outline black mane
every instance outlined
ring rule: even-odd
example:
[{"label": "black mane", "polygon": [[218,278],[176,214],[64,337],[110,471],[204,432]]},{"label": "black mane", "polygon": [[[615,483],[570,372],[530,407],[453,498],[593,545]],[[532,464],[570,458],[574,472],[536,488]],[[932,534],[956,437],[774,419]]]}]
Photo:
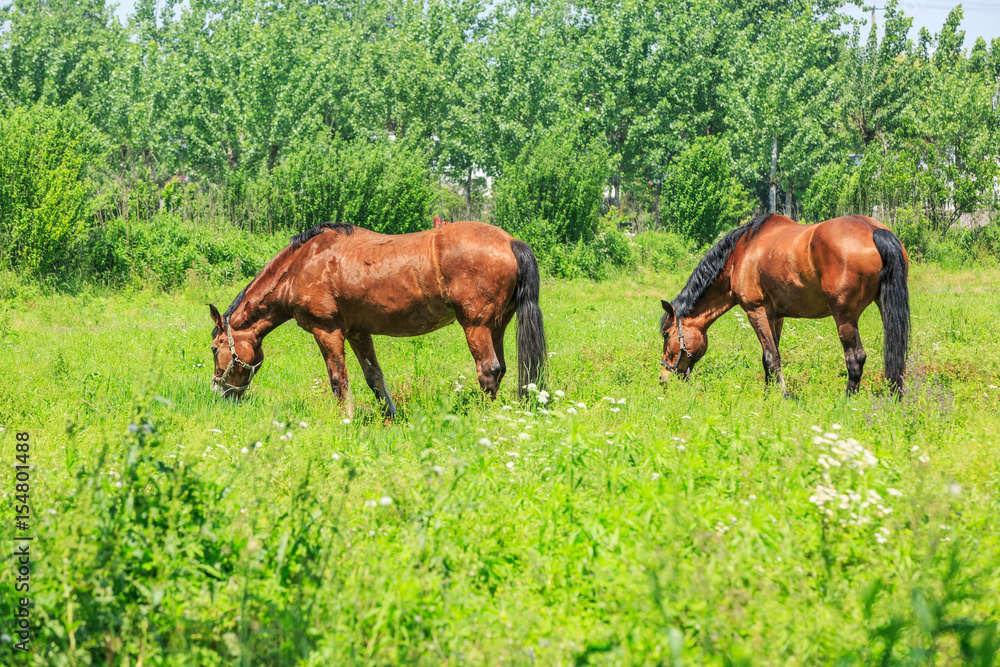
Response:
[{"label": "black mane", "polygon": [[292,237],[289,246],[291,250],[295,250],[302,246],[304,243],[317,236],[328,229],[349,236],[353,234],[355,230],[355,226],[348,223],[340,223],[326,222]]},{"label": "black mane", "polygon": [[721,272],[738,241],[745,236],[749,239],[755,235],[772,214],[768,213],[757,217],[745,224],[732,230],[709,250],[692,273],[686,285],[672,303],[673,308],[677,317],[687,316]]},{"label": "black mane", "polygon": [[[353,234],[355,230],[355,226],[348,223],[338,223],[328,222],[319,225],[311,229],[291,237],[289,245],[286,249],[290,251],[295,251],[308,241],[322,233],[328,229],[348,236]],[[223,315],[224,320],[232,315],[245,298],[247,289],[261,275],[259,274],[245,286],[232,302]]]}]

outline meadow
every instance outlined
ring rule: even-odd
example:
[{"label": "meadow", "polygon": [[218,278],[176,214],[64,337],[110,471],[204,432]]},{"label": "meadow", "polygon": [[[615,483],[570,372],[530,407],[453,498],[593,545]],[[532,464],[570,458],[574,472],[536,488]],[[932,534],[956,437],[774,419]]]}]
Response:
[{"label": "meadow", "polygon": [[[740,312],[729,312],[709,332],[709,350],[689,381],[658,384],[660,298],[674,298],[692,266],[665,272],[640,271],[603,282],[546,280],[541,292],[550,352],[547,392],[518,403],[510,373],[495,403],[481,398],[462,332],[454,325],[420,339],[376,339],[376,348],[401,415],[386,426],[353,356],[348,362],[357,408],[349,422],[332,397],[313,337],[286,323],[265,340],[266,361],[245,401],[234,404],[211,395],[208,302],[225,307],[242,287],[191,280],[175,292],[85,290],[73,295],[47,294],[6,276],[0,283],[0,462],[14,464],[16,430],[32,437],[32,642],[26,655],[0,636],[0,663],[16,665],[397,665],[638,665],[995,664],[1000,643],[1000,456],[996,445],[1000,432],[1000,272],[995,265],[953,269],[918,263],[911,268],[912,356],[905,399],[892,401],[881,376],[882,325],[873,306],[860,325],[869,360],[859,394],[846,399],[843,355],[832,320],[786,322],[781,348],[791,399],[764,389],[760,347]],[[6,473],[1,483],[0,633],[12,634],[14,480]],[[508,332],[508,366],[514,354],[513,325]]]}]

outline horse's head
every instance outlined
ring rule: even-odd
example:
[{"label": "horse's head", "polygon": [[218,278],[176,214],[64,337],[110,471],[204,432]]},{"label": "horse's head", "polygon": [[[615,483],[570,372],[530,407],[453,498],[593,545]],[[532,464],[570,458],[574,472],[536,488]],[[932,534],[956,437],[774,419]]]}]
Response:
[{"label": "horse's head", "polygon": [[214,369],[212,381],[212,391],[224,396],[236,399],[240,398],[249,386],[253,377],[262,365],[264,356],[258,337],[252,330],[241,331],[231,329],[228,317],[223,319],[216,307],[210,304],[210,315],[216,327],[213,331],[211,347],[214,358]]},{"label": "horse's head", "polygon": [[661,299],[664,314],[661,321],[661,332],[664,342],[660,373],[660,382],[666,382],[672,373],[680,374],[683,379],[688,379],[696,362],[703,357],[707,349],[707,331],[703,328],[692,326],[691,321],[678,318],[670,302]]}]

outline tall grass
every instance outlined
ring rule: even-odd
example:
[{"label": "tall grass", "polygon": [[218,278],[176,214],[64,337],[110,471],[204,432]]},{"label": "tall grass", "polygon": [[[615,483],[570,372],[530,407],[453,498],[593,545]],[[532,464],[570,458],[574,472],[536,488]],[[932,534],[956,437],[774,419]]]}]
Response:
[{"label": "tall grass", "polygon": [[[550,394],[520,405],[508,381],[494,404],[480,398],[462,332],[453,326],[421,338],[375,341],[402,418],[387,427],[353,360],[349,367],[359,408],[349,423],[329,393],[323,362],[311,338],[289,324],[266,339],[267,360],[248,399],[238,405],[213,399],[208,389],[208,301],[225,302],[243,285],[195,282],[172,294],[149,289],[125,294],[87,288],[76,297],[25,293],[3,301],[0,321],[0,461],[13,460],[13,430],[28,429],[33,436],[35,557],[32,655],[15,654],[0,640],[3,664],[498,664],[996,664],[1000,553],[995,531],[1000,361],[993,352],[1000,328],[987,293],[1000,287],[1000,271],[959,272],[915,265],[911,285],[914,326],[911,392],[901,404],[892,400],[879,373],[882,340],[877,311],[866,313],[860,324],[870,361],[860,395],[845,399],[842,353],[831,321],[787,321],[782,342],[789,401],[763,388],[759,346],[740,318],[727,314],[711,330],[710,349],[689,383],[657,384],[657,299],[675,295],[688,273],[641,271],[610,283],[548,281],[541,291],[550,346]],[[0,575],[0,617],[9,618],[13,569],[7,553]],[[835,501],[818,503],[819,486],[837,490]],[[0,541],[10,545],[12,525],[2,521]],[[12,517],[8,481],[1,504]]]}]

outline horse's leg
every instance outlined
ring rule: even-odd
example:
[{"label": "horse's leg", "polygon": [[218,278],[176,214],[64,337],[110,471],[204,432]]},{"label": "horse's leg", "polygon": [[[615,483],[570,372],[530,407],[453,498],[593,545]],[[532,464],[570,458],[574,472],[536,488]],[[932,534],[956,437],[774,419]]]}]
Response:
[{"label": "horse's leg", "polygon": [[[774,341],[774,346],[780,357],[780,339],[784,318],[780,317],[776,317],[772,314],[768,312],[768,322]],[[765,380],[766,384],[771,384],[774,380],[774,374],[767,359],[767,354],[765,351],[762,359],[765,375]]]},{"label": "horse's leg", "polygon": [[354,401],[350,389],[344,354],[344,335],[341,329],[329,329],[317,327],[312,330],[315,339],[324,357],[333,394],[342,404],[346,404],[347,417],[353,416]]},{"label": "horse's leg", "polygon": [[[774,318],[762,307],[747,312],[747,316],[750,323],[757,335],[763,351],[763,364],[766,383],[770,384],[776,382],[787,397],[788,394],[781,367],[781,360],[775,335],[772,329],[772,321],[776,321],[782,318]],[[780,324],[777,329],[780,333]]]},{"label": "horse's leg", "polygon": [[364,334],[348,340],[362,368],[366,382],[377,398],[383,402],[383,411],[386,417],[393,419],[396,414],[396,408],[392,400],[381,369],[377,360],[371,334]]},{"label": "horse's leg", "polygon": [[783,317],[774,317],[769,319],[770,324],[774,338],[776,347],[780,348],[780,342],[784,319]]},{"label": "horse's leg", "polygon": [[492,341],[494,352],[499,363],[500,367],[496,377],[496,383],[498,388],[506,372],[506,366],[504,350],[504,340],[505,332],[513,316],[513,311],[509,315],[505,316],[499,326],[492,329]]},{"label": "horse's leg", "polygon": [[867,356],[862,344],[858,327],[857,318],[841,317],[834,316],[837,324],[838,334],[844,350],[848,377],[846,392],[849,396],[857,392],[862,377],[863,369]]},{"label": "horse's leg", "polygon": [[483,391],[489,393],[491,398],[495,400],[499,385],[499,378],[501,374],[502,365],[495,352],[493,341],[493,335],[488,327],[481,325],[470,325],[464,327],[468,345],[475,362],[479,382]]}]

